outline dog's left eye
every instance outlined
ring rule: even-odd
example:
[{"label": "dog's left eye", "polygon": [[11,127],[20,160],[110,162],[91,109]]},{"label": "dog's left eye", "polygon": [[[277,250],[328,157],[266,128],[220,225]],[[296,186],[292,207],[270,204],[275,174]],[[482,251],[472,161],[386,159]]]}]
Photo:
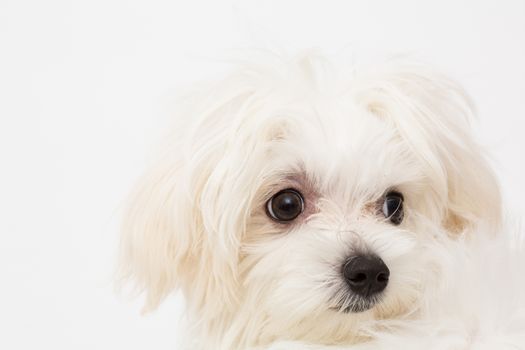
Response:
[{"label": "dog's left eye", "polygon": [[273,219],[280,222],[288,222],[293,220],[301,214],[304,208],[304,200],[300,192],[294,189],[285,189],[275,194],[267,203],[266,207],[267,215]]},{"label": "dog's left eye", "polygon": [[403,221],[404,215],[403,203],[404,199],[403,195],[400,192],[392,191],[387,193],[384,199],[382,210],[385,218],[389,219],[391,223],[395,225],[399,225]]}]

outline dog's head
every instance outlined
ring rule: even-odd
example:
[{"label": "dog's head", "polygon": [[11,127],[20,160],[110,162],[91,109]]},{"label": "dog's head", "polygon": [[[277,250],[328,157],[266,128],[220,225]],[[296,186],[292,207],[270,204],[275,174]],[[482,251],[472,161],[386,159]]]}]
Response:
[{"label": "dog's head", "polygon": [[347,341],[359,336],[359,325],[371,320],[399,317],[417,309],[424,295],[430,293],[440,276],[441,242],[462,235],[481,223],[497,225],[500,219],[500,200],[496,181],[470,131],[471,108],[460,87],[418,65],[392,64],[344,73],[334,71],[325,60],[310,56],[290,62],[244,67],[202,93],[184,117],[185,128],[176,131],[159,163],[144,177],[133,198],[124,222],[123,255],[125,268],[147,292],[148,307],[155,307],[170,291],[181,288],[202,332],[231,345],[259,342],[279,337],[326,342]]}]

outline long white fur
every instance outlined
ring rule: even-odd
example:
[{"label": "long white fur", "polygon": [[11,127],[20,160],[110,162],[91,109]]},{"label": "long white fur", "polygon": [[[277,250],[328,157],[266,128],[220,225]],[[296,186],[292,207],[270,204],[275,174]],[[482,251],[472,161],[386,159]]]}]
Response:
[{"label": "long white fur", "polygon": [[[463,90],[450,80],[421,65],[392,62],[380,66],[339,69],[319,55],[309,54],[288,60],[274,57],[268,62],[245,63],[221,81],[196,92],[155,166],[145,175],[131,199],[123,224],[122,265],[124,276],[133,278],[139,288],[147,293],[147,309],[153,309],[170,293],[181,288],[187,301],[190,322],[187,348],[198,349],[413,349],[496,349],[525,347],[524,263],[522,243],[501,233],[501,203],[497,182],[470,130],[473,111]],[[345,314],[341,309],[355,301],[345,288],[339,268],[346,257],[354,251],[370,251],[382,257],[392,274],[381,301],[369,311]],[[265,202],[280,189],[294,186],[305,194],[306,210],[293,225],[273,223],[264,212]],[[393,226],[373,207],[391,187],[405,195],[406,217],[401,226]]]}]

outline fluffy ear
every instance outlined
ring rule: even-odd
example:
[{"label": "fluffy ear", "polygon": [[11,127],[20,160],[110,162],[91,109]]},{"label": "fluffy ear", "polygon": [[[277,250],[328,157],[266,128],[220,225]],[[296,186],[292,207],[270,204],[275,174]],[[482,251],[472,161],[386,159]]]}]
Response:
[{"label": "fluffy ear", "polygon": [[142,178],[131,195],[122,221],[120,268],[124,278],[133,278],[140,291],[145,291],[147,295],[145,310],[149,310],[155,308],[169,292],[183,283],[179,277],[186,274],[188,268],[191,268],[192,250],[199,232],[191,232],[190,221],[194,220],[192,211],[183,202],[179,188],[181,172],[181,163],[174,160],[170,162],[161,159]]},{"label": "fluffy ear", "polygon": [[243,171],[236,164],[242,164],[250,153],[245,149],[233,149],[228,145],[236,135],[231,132],[236,129],[235,123],[228,118],[238,106],[236,99],[244,101],[236,91],[220,100],[194,109],[191,124],[193,129],[183,128],[169,138],[164,154],[141,180],[131,198],[123,220],[121,247],[121,266],[125,276],[133,279],[141,290],[147,293],[146,309],[155,308],[167,294],[178,288],[182,289],[190,307],[205,308],[208,317],[213,317],[236,303],[238,291],[237,271],[240,241],[245,229],[245,221],[251,207],[241,199],[237,200],[236,193],[247,194],[242,198],[250,198],[245,189],[239,189],[242,183]]},{"label": "fluffy ear", "polygon": [[426,174],[444,209],[442,214],[444,226],[452,233],[462,232],[465,228],[483,223],[497,226],[501,220],[501,200],[497,181],[480,147],[473,138],[470,125],[473,114],[472,106],[464,91],[452,81],[422,66],[394,64],[360,77],[356,95],[359,103],[376,115],[394,124],[401,136],[410,146],[426,167]]}]

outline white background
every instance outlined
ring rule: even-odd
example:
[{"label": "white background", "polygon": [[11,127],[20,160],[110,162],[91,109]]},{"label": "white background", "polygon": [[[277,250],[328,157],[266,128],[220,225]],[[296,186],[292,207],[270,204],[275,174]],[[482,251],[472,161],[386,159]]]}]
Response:
[{"label": "white background", "polygon": [[112,278],[118,239],[118,218],[122,201],[147,162],[147,157],[169,123],[170,101],[178,88],[223,69],[209,58],[222,57],[230,48],[255,47],[278,47],[290,50],[317,47],[330,54],[349,49],[356,53],[408,53],[435,64],[464,84],[477,104],[480,117],[479,133],[485,145],[492,153],[509,208],[520,217],[525,213],[525,156],[525,1],[298,1],[278,0],[252,1],[122,1],[112,0],[78,1],[0,1],[0,349],[176,349],[178,315],[182,302],[173,296],[154,314],[140,317],[140,300],[121,299],[113,293]]}]

